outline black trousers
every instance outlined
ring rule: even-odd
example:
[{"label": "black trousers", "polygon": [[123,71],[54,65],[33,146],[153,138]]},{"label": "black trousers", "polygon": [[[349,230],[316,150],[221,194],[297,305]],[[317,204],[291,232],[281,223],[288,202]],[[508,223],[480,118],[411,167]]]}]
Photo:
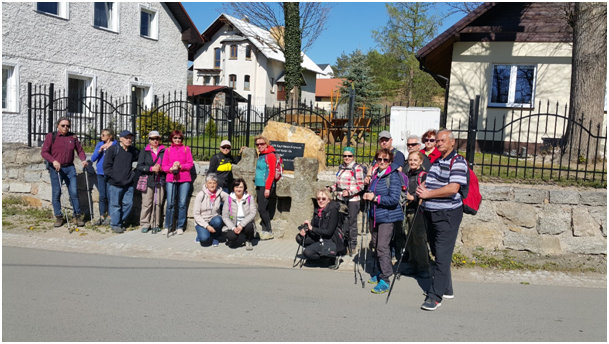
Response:
[{"label": "black trousers", "polygon": [[236,248],[240,247],[245,244],[246,241],[250,241],[253,239],[255,232],[254,227],[254,223],[250,222],[245,226],[239,234],[237,234],[232,230],[226,231],[226,244],[231,248]]},{"label": "black trousers", "polygon": [[456,209],[430,212],[425,210],[423,213],[425,220],[425,224],[427,236],[431,251],[435,258],[435,264],[432,271],[432,283],[427,295],[437,301],[442,301],[443,295],[453,293],[452,287],[451,268],[452,257],[460,224],[463,216],[463,209],[460,207]]},{"label": "black trousers", "polygon": [[[319,241],[319,239],[314,239],[309,235],[304,236],[304,247],[303,255],[309,260],[318,260],[324,257],[330,257],[329,251],[335,250],[335,245],[330,239],[326,239],[322,242]],[[298,234],[296,236],[296,240],[299,245],[302,245],[303,237]]]},{"label": "black trousers", "polygon": [[277,200],[275,189],[275,186],[272,187],[270,191],[270,195],[268,199],[264,197],[264,187],[256,186],[256,194],[258,211],[261,219],[261,224],[263,232],[264,231],[272,232],[271,220],[273,219],[275,213]]}]

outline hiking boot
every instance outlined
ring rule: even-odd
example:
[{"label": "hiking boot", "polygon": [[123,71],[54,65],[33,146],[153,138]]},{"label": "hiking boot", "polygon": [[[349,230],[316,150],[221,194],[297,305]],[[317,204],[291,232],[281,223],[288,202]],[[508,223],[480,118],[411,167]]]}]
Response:
[{"label": "hiking boot", "polygon": [[378,284],[379,282],[379,275],[375,275],[371,277],[368,281],[369,284]]},{"label": "hiking boot", "polygon": [[274,238],[274,236],[272,232],[264,231],[259,232],[260,240],[269,240]]},{"label": "hiking boot", "polygon": [[251,242],[252,241],[246,241],[245,246],[247,251],[251,251],[253,250],[253,246]]},{"label": "hiking boot", "polygon": [[56,221],[55,219],[54,227],[61,227],[65,223],[64,218],[63,216],[56,216]]},{"label": "hiking boot", "polygon": [[124,232],[126,230],[123,227],[119,226],[112,226],[111,228],[113,232],[118,233],[119,233],[119,234]]},{"label": "hiking boot", "polygon": [[111,221],[111,220],[110,216],[109,216],[105,217],[105,218],[103,222],[103,225],[110,225]]},{"label": "hiking boot", "polygon": [[425,302],[421,305],[421,309],[429,311],[433,311],[437,309],[437,308],[441,306],[441,302],[436,301],[432,299],[432,298],[428,296],[425,300]]},{"label": "hiking boot", "polygon": [[328,266],[329,269],[336,270],[338,269],[342,260],[341,261],[340,257],[336,257],[334,261],[334,262],[330,263],[332,264]]},{"label": "hiking boot", "polygon": [[388,283],[381,279],[380,279],[378,283],[371,291],[373,293],[377,294],[381,294],[389,291],[389,287],[390,287]]},{"label": "hiking boot", "polygon": [[102,217],[101,216],[98,220],[93,223],[93,224],[97,226],[105,224],[104,223],[105,219]]},{"label": "hiking boot", "polygon": [[82,214],[78,215],[75,215],[74,218],[75,221],[77,226],[80,227],[85,226],[85,222]]},{"label": "hiking boot", "polygon": [[147,233],[150,229],[150,227],[148,226],[145,226],[141,227],[141,232],[143,233]]}]

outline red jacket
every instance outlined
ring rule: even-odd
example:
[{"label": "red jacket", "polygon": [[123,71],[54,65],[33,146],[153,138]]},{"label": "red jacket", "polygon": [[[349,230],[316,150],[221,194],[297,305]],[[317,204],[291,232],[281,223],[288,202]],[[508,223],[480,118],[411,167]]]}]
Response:
[{"label": "red jacket", "polygon": [[441,157],[442,155],[436,147],[434,147],[434,149],[429,154],[424,150],[426,149],[421,149],[421,153],[425,154],[433,165],[434,161]]},{"label": "red jacket", "polygon": [[41,156],[50,163],[56,160],[63,166],[73,164],[74,158],[74,150],[76,150],[81,161],[85,162],[86,158],[85,153],[78,139],[74,133],[69,132],[65,135],[61,135],[60,133],[56,133],[55,141],[52,143],[53,132],[46,135],[41,151]]}]

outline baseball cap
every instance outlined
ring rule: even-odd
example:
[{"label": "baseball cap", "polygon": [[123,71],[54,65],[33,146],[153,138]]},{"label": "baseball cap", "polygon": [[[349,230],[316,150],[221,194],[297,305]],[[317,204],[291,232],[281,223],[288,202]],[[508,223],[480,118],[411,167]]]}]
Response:
[{"label": "baseball cap", "polygon": [[378,136],[379,139],[384,138],[392,139],[390,138],[392,138],[390,132],[385,130],[383,131],[381,131]]},{"label": "baseball cap", "polygon": [[148,137],[160,137],[160,135],[158,131],[151,131],[148,135]]},{"label": "baseball cap", "polygon": [[232,146],[229,140],[223,140],[222,142],[221,140],[220,147],[227,146],[231,146],[232,148]]},{"label": "baseball cap", "polygon": [[130,135],[134,136],[133,135],[129,130],[124,130],[120,132],[119,137],[125,137]]}]

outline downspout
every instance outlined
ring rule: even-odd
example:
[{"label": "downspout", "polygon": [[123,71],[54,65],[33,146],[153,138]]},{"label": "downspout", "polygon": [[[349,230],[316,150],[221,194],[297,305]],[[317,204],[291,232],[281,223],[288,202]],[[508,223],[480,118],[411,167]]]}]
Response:
[{"label": "downspout", "polygon": [[419,62],[419,69],[429,74],[437,81],[440,79],[445,81],[445,91],[444,112],[440,119],[440,128],[446,128],[447,115],[448,103],[448,96],[450,79],[443,76],[435,73],[427,69],[423,64],[419,56],[415,56]]}]

